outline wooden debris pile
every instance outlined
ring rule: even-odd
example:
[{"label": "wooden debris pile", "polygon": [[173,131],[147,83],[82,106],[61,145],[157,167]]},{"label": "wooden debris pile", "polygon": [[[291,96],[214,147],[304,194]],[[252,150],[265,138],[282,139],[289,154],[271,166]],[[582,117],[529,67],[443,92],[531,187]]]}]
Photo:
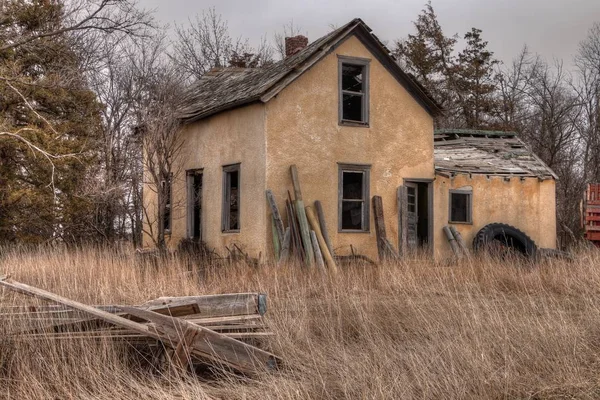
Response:
[{"label": "wooden debris pile", "polygon": [[[302,194],[297,166],[292,164],[290,168],[291,179],[294,191],[294,199],[288,190],[285,208],[285,214],[288,227],[284,225],[282,214],[277,205],[274,194],[270,189],[266,191],[267,200],[271,210],[274,254],[279,265],[295,259],[308,267],[316,266],[333,274],[337,274],[338,268],[336,261],[344,262],[344,260],[374,264],[368,257],[354,254],[353,248],[351,256],[336,256],[329,237],[322,204],[319,200],[314,201],[314,207],[305,205]],[[372,200],[379,257],[380,261],[396,261],[400,259],[399,253],[393,246],[387,237],[384,223],[382,197],[378,196],[373,196]]]},{"label": "wooden debris pile", "polygon": [[303,199],[298,172],[296,165],[291,165],[290,170],[294,192],[294,200],[288,190],[285,213],[289,225],[285,227],[273,193],[270,189],[266,191],[267,200],[271,209],[274,253],[277,261],[281,265],[293,259],[300,261],[308,267],[316,266],[333,274],[337,274],[337,267],[334,257],[334,252],[328,234],[322,206],[319,201],[314,201],[314,207],[306,206]]},{"label": "wooden debris pile", "polygon": [[263,322],[263,317],[266,311],[266,294],[242,293],[206,296],[162,297],[137,306],[110,305],[102,306],[92,306],[77,302],[5,277],[0,277],[0,286],[13,291],[55,303],[50,305],[0,307],[0,320],[10,321],[11,325],[19,328],[8,335],[12,340],[29,340],[38,338],[46,340],[74,339],[79,338],[123,340],[137,344],[143,343],[164,348],[172,365],[185,369],[191,365],[200,363],[227,368],[250,376],[262,370],[275,369],[280,361],[276,356],[256,346],[256,339],[270,336]]}]

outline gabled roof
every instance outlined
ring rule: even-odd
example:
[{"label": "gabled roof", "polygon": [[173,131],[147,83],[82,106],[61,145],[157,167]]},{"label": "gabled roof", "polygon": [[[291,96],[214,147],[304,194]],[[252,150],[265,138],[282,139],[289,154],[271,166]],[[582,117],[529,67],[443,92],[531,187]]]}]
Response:
[{"label": "gabled roof", "polygon": [[519,139],[515,132],[489,131],[456,129],[435,130],[434,139],[435,172],[442,175],[449,175],[462,173],[501,176],[537,177],[541,179],[557,179],[556,174]]},{"label": "gabled roof", "polygon": [[296,54],[267,67],[251,69],[227,68],[205,76],[194,85],[187,95],[180,110],[180,119],[185,123],[190,123],[220,112],[254,102],[267,102],[312,66],[331,52],[348,36],[354,34],[429,113],[435,116],[441,113],[442,107],[425,91],[423,87],[402,71],[389,51],[372,32],[370,28],[360,19],[355,19],[347,24],[318,39]]}]

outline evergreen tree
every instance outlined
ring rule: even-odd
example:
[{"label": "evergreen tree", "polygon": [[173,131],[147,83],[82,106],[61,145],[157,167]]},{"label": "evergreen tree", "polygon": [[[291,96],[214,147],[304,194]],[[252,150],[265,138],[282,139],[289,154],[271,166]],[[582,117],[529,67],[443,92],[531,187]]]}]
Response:
[{"label": "evergreen tree", "polygon": [[[45,37],[43,33],[59,31],[63,25],[64,4],[57,0],[5,0],[0,9],[0,48],[4,49],[0,54],[0,129],[5,135],[0,136],[0,232],[0,242],[17,241],[34,243],[56,239],[85,240],[90,204],[86,194],[88,170],[93,161],[99,130],[99,107],[94,94],[88,88],[80,68],[80,60],[70,37],[65,34],[53,34]],[[37,39],[16,46],[9,46],[20,38],[32,36]]]},{"label": "evergreen tree", "polygon": [[461,112],[464,119],[465,127],[475,129],[490,127],[493,123],[493,118],[497,112],[498,102],[495,95],[497,87],[494,78],[494,68],[498,61],[493,57],[493,53],[487,49],[488,42],[481,38],[481,30],[473,27],[470,32],[465,34],[466,46],[458,55],[456,62],[451,70],[453,86],[457,93]]}]

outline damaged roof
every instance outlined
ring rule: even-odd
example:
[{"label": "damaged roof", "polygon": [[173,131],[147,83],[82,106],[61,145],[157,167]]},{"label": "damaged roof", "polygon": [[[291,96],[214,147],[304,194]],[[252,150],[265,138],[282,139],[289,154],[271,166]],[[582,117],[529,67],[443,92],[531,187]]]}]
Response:
[{"label": "damaged roof", "polygon": [[556,174],[518,138],[515,132],[456,129],[435,130],[434,139],[434,146],[435,168],[437,174],[448,176],[459,173],[501,176],[537,177],[541,179],[557,179]]},{"label": "damaged roof", "polygon": [[183,123],[190,123],[220,112],[254,102],[267,102],[317,62],[329,54],[350,35],[354,34],[431,115],[435,116],[441,113],[442,108],[425,89],[401,69],[387,47],[373,34],[371,29],[362,20],[358,18],[318,39],[299,52],[269,66],[251,69],[235,68],[225,68],[206,75],[195,84],[186,96],[180,109],[179,116]]}]

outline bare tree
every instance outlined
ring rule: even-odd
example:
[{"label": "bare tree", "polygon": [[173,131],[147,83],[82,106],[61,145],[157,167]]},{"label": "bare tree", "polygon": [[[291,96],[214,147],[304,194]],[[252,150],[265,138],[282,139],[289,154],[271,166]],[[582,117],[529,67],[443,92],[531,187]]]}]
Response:
[{"label": "bare tree", "polygon": [[159,38],[132,56],[131,61],[134,68],[135,80],[141,87],[134,102],[136,123],[136,130],[141,137],[144,195],[141,207],[145,223],[142,228],[147,237],[151,239],[156,247],[162,250],[166,249],[166,231],[170,225],[170,219],[181,204],[172,196],[172,183],[181,176],[183,139],[179,133],[180,123],[177,114],[186,86],[185,81],[169,61],[161,56],[165,53],[164,38]]},{"label": "bare tree", "polygon": [[263,37],[257,49],[252,48],[249,44],[249,40],[240,38],[235,39],[231,37],[227,22],[216,11],[214,7],[204,11],[193,19],[189,19],[187,26],[176,26],[175,32],[176,36],[171,57],[178,69],[190,80],[200,79],[206,72],[216,67],[226,67],[232,64],[245,67],[259,67],[272,61],[272,49]]}]

